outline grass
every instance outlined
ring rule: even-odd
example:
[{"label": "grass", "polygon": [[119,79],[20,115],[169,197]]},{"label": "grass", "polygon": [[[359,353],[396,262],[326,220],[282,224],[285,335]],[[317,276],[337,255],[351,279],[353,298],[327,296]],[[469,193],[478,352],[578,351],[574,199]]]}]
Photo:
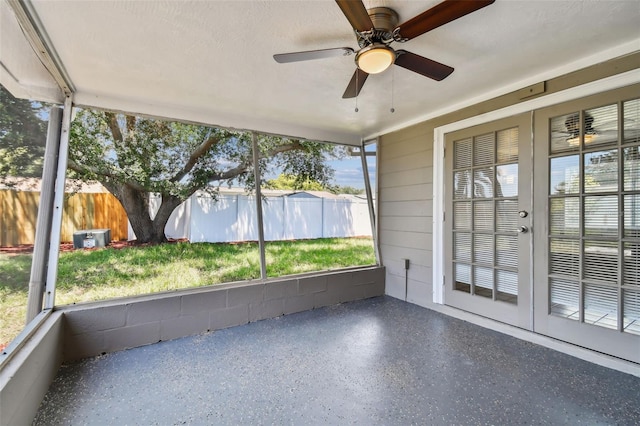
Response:
[{"label": "grass", "polygon": [[[260,278],[259,246],[255,243],[221,244],[179,242],[163,245],[130,247],[119,249],[78,250],[61,253],[58,265],[58,275],[55,304],[60,305],[128,296]],[[272,277],[376,263],[371,238],[332,238],[312,240],[270,242],[266,244],[267,276]],[[14,338],[24,326],[31,260],[31,254],[8,255],[0,253],[0,346]]]}]

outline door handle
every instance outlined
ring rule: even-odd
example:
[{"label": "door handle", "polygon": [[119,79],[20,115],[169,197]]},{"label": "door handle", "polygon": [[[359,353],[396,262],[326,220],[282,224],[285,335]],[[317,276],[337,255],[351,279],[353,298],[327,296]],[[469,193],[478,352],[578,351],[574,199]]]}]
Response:
[{"label": "door handle", "polygon": [[517,232],[523,234],[528,233],[529,229],[528,227],[523,225],[517,228]]}]

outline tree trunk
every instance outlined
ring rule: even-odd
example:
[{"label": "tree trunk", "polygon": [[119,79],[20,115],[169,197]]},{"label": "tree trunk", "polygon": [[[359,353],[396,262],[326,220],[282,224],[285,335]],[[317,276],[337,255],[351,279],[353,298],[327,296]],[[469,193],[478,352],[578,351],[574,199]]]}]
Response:
[{"label": "tree trunk", "polygon": [[177,197],[168,195],[162,196],[162,201],[157,213],[153,219],[151,219],[149,205],[149,199],[150,193],[122,184],[105,182],[104,185],[120,202],[125,210],[132,228],[136,236],[137,243],[146,243],[159,244],[167,241],[165,234],[165,227],[172,212],[183,200]]}]

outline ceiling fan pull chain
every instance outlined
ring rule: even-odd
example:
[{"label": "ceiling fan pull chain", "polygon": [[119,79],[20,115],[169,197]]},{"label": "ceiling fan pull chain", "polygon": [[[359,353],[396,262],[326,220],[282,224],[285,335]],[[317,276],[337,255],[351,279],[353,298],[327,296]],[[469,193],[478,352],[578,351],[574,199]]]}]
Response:
[{"label": "ceiling fan pull chain", "polygon": [[391,80],[392,78],[391,85],[391,105],[390,112],[393,113],[395,112],[394,103],[394,90],[395,72],[395,68],[392,68],[391,73]]},{"label": "ceiling fan pull chain", "polygon": [[358,85],[358,72],[355,73],[356,87],[355,106],[355,111],[356,113],[359,111],[358,106],[358,89],[356,88],[360,87]]}]

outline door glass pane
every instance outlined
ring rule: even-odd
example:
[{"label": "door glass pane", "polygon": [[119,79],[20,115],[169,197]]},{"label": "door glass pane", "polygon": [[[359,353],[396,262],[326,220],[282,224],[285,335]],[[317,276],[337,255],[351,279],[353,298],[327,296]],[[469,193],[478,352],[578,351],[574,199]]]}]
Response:
[{"label": "door glass pane", "polygon": [[576,278],[579,278],[580,252],[580,244],[578,240],[558,239],[554,238],[550,240],[550,273],[555,274],[559,274]]},{"label": "door glass pane", "polygon": [[454,259],[464,261],[471,262],[471,234],[459,232],[455,234],[454,247]]},{"label": "door glass pane", "polygon": [[518,197],[518,164],[500,165],[496,167],[496,197]]},{"label": "door glass pane", "polygon": [[624,148],[624,189],[627,191],[636,191],[640,190],[640,146],[635,146],[633,147]]},{"label": "door glass pane", "polygon": [[623,252],[624,261],[623,280],[625,285],[630,286],[636,286],[640,287],[640,243],[624,243],[623,247],[624,253]]},{"label": "door glass pane", "polygon": [[585,146],[600,144],[616,143],[618,139],[618,106],[616,104],[606,106],[592,109],[585,111],[584,116],[583,130]]},{"label": "door glass pane", "polygon": [[623,293],[623,323],[624,331],[635,334],[640,335],[640,291],[630,290],[625,290]]},{"label": "door glass pane", "polygon": [[550,314],[560,316],[574,320],[579,320],[579,286],[578,282],[561,279],[552,278],[550,281]]},{"label": "door glass pane", "polygon": [[471,230],[471,202],[460,201],[454,204],[454,227],[458,230]]},{"label": "door glass pane", "polygon": [[624,136],[623,143],[632,143],[640,141],[640,99],[636,99],[625,102],[623,105]]},{"label": "door glass pane", "polygon": [[618,181],[617,150],[594,152],[586,153],[584,157],[584,192],[588,193],[599,192],[608,192],[617,191],[618,187],[617,183]]},{"label": "door glass pane", "polygon": [[518,160],[519,128],[513,128],[507,129],[497,132],[497,163],[511,163]]},{"label": "door glass pane", "polygon": [[585,227],[584,232],[586,236],[599,236],[616,238],[618,234],[618,217],[617,213],[618,207],[618,195],[611,196],[589,196],[584,198],[584,221]]},{"label": "door glass pane", "polygon": [[567,156],[552,158],[550,161],[550,195],[576,194],[579,193],[579,155],[570,155],[572,156]]},{"label": "door glass pane", "polygon": [[454,198],[459,199],[471,198],[472,188],[472,170],[462,170],[454,173]]},{"label": "door glass pane", "polygon": [[624,196],[624,236],[632,238],[640,238],[640,194],[635,194],[633,195],[628,195]]},{"label": "door glass pane", "polygon": [[474,266],[474,280],[475,294],[481,296],[491,298],[493,297],[493,269],[485,267]]},{"label": "door glass pane", "polygon": [[550,200],[550,229],[552,235],[578,235],[580,230],[580,199],[577,197],[563,197],[561,198],[555,198]]},{"label": "door glass pane", "polygon": [[495,138],[494,133],[490,133],[483,135],[477,136],[474,138],[474,142],[473,146],[474,150],[474,160],[473,162],[475,166],[480,165],[488,165],[494,163],[494,142]]},{"label": "door glass pane", "polygon": [[474,170],[474,198],[493,198],[493,167],[489,168],[483,168]]},{"label": "door glass pane", "polygon": [[617,242],[611,241],[584,241],[584,278],[594,281],[601,282],[607,282],[618,285],[618,246]]},{"label": "door glass pane", "polygon": [[550,152],[554,153],[569,150],[577,150],[580,145],[580,114],[577,112],[552,118],[550,122],[551,129]]},{"label": "door glass pane", "polygon": [[496,227],[497,231],[508,232],[515,232],[518,221],[518,200],[500,200],[496,202]]},{"label": "door glass pane", "polygon": [[599,326],[616,329],[617,327],[617,310],[618,302],[617,289],[613,287],[607,287],[587,284],[585,287],[585,294],[584,319],[585,323],[593,324]]},{"label": "door glass pane", "polygon": [[496,299],[510,303],[517,304],[518,282],[518,274],[514,272],[502,270],[496,270],[496,288],[497,290]]},{"label": "door glass pane", "polygon": [[496,238],[496,265],[504,267],[511,267],[515,269],[518,267],[518,235],[498,235]]},{"label": "door glass pane", "polygon": [[490,266],[494,265],[493,264],[493,234],[479,234],[475,233],[474,236],[473,246],[474,260],[475,262]]},{"label": "door glass pane", "polygon": [[467,264],[456,263],[455,266],[454,271],[455,277],[454,279],[455,285],[453,289],[470,293],[471,285],[471,266]]},{"label": "door glass pane", "polygon": [[476,201],[474,204],[474,217],[473,221],[474,225],[474,230],[493,231],[494,227],[493,201]]},{"label": "door glass pane", "polygon": [[454,143],[454,169],[468,168],[472,166],[472,138],[456,141]]}]

